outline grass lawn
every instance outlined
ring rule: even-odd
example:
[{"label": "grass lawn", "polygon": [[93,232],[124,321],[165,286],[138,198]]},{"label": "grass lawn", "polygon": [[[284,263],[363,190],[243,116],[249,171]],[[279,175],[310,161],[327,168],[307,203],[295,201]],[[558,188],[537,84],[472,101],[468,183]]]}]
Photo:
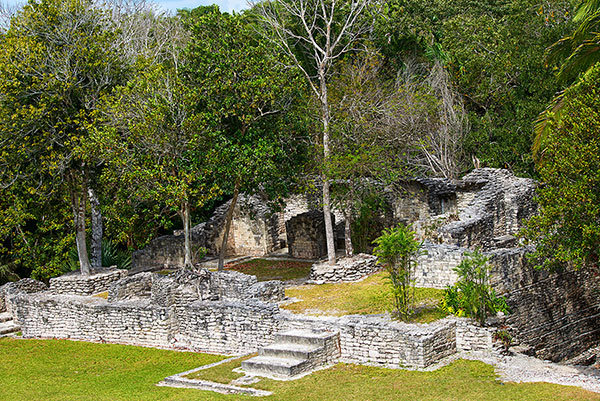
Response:
[{"label": "grass lawn", "polygon": [[[371,276],[360,282],[316,285],[302,285],[286,289],[286,296],[300,299],[302,300],[282,307],[292,311],[310,314],[326,314],[338,316],[349,314],[373,314],[384,313],[391,310],[393,302],[390,286],[385,277],[387,273],[381,272]],[[425,323],[442,318],[447,315],[436,308],[443,295],[443,290],[427,288],[416,288],[415,293],[416,312],[411,321]]]},{"label": "grass lawn", "polygon": [[[53,340],[18,340],[3,338],[0,342],[0,399],[18,401],[59,400],[63,401],[110,400],[257,400],[248,396],[224,395],[199,390],[158,387],[154,385],[166,376],[219,360],[219,356],[169,351],[127,346]],[[497,381],[492,367],[479,362],[461,360],[434,372],[416,372],[340,364],[295,381],[283,382],[264,379],[251,386],[275,392],[268,400],[287,401],[343,400],[347,401],[408,400],[520,400],[600,400],[600,395],[576,388],[541,383],[531,384],[502,384]]]},{"label": "grass lawn", "polygon": [[259,281],[278,280],[284,281],[308,277],[312,266],[312,262],[306,262],[283,260],[252,259],[247,261],[236,264],[227,269],[251,275],[255,275]]}]

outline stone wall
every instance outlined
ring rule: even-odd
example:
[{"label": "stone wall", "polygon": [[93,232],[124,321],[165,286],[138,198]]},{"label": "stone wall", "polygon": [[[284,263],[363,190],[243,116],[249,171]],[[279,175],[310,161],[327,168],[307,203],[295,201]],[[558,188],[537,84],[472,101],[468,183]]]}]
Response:
[{"label": "stone wall", "polygon": [[325,283],[348,282],[357,281],[369,275],[381,270],[381,266],[377,264],[377,257],[366,254],[359,254],[349,257],[339,258],[333,266],[326,262],[322,263],[315,263],[311,268],[309,279],[319,284]]},{"label": "stone wall", "polygon": [[[279,215],[270,210],[265,200],[257,196],[249,196],[241,194],[237,202],[228,239],[227,250],[227,255],[244,255],[261,256],[279,249],[282,245],[279,238]],[[183,266],[184,256],[184,240],[182,230],[176,230],[173,235],[167,235],[159,237],[150,242],[144,249],[136,251],[132,254],[132,270],[136,272],[166,268],[174,268]],[[208,255],[214,256],[219,254],[221,248],[224,231],[226,215],[231,203],[230,201],[216,208],[210,219],[191,228],[192,246],[192,263],[198,262],[198,248],[205,248]]]},{"label": "stone wall", "polygon": [[26,278],[15,282],[10,282],[0,286],[0,312],[12,312],[12,306],[7,297],[20,293],[25,293],[29,294],[47,290],[48,286],[42,282],[30,278]]},{"label": "stone wall", "polygon": [[[323,213],[319,211],[311,211],[295,216],[286,222],[286,227],[288,250],[290,256],[294,258],[311,259],[319,259],[327,255],[327,246],[324,219]],[[332,213],[332,220],[335,225],[335,218]]]},{"label": "stone wall", "polygon": [[456,352],[456,327],[453,318],[426,325],[414,325],[395,322],[383,317],[373,316],[348,316],[340,318],[314,318],[280,311],[276,305],[253,301],[201,301],[177,303],[170,306],[161,306],[148,300],[132,300],[109,302],[101,298],[63,295],[54,295],[48,292],[29,295],[20,294],[14,297],[17,315],[25,338],[61,338],[130,344],[225,354],[246,354],[273,342],[275,333],[293,328],[317,328],[340,332],[341,359],[348,362],[398,367],[404,366],[418,368],[426,367]]},{"label": "stone wall", "polygon": [[50,278],[50,291],[56,294],[67,295],[91,295],[103,292],[108,291],[109,287],[127,274],[127,270],[111,269],[104,269],[102,270],[92,271],[92,275],[84,276],[79,272],[73,272],[54,278]]},{"label": "stone wall", "polygon": [[476,325],[469,319],[456,319],[456,346],[458,351],[480,351],[491,350],[493,346],[493,335],[497,328],[493,327],[481,327]]},{"label": "stone wall", "polygon": [[441,244],[435,244],[429,241],[425,241],[422,249],[427,253],[419,256],[414,274],[415,284],[418,287],[434,288],[443,289],[447,286],[456,283],[458,277],[453,269],[460,264],[463,258],[464,252],[469,251],[469,249],[459,247],[455,245]]},{"label": "stone wall", "polygon": [[393,321],[387,316],[310,317],[280,310],[277,304],[262,302],[256,278],[238,273],[218,273],[202,270],[197,272],[183,271],[167,276],[146,273],[124,278],[110,287],[108,299],[74,295],[58,295],[50,291],[28,294],[20,292],[9,296],[17,320],[20,324],[25,338],[63,338],[192,350],[225,354],[242,354],[254,351],[272,342],[276,333],[295,328],[325,330],[340,334],[341,358],[348,362],[398,367],[402,366],[418,368],[426,367],[455,352],[457,347],[457,326],[455,318],[449,318],[427,325],[409,324]]},{"label": "stone wall", "polygon": [[505,295],[511,311],[506,320],[511,332],[519,342],[529,345],[532,353],[541,358],[556,361],[569,359],[599,344],[600,340],[600,326],[598,322],[600,315],[600,276],[595,272],[588,269],[577,271],[548,272],[534,269],[528,262],[525,255],[529,251],[525,248],[496,249],[489,253],[493,269],[491,278],[492,284],[498,292]]}]

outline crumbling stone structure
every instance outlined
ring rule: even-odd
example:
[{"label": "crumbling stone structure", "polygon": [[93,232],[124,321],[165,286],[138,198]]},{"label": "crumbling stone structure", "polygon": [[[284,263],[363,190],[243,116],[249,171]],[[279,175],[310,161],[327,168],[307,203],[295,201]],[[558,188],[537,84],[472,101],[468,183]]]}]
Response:
[{"label": "crumbling stone structure", "polygon": [[[297,215],[286,222],[288,252],[291,257],[305,259],[319,259],[327,255],[327,242],[326,238],[324,217],[322,212],[318,211],[311,211]],[[332,222],[335,222],[335,217],[332,213]]]},{"label": "crumbling stone structure", "polygon": [[[228,239],[227,255],[262,256],[281,248],[280,235],[279,216],[271,211],[264,201],[257,196],[248,196],[241,194],[239,198],[235,209]],[[135,272],[165,268],[174,268],[183,266],[184,257],[183,236],[182,231],[175,231],[173,235],[162,236],[152,241],[146,248],[134,252],[132,256],[132,268]],[[215,209],[213,215],[208,221],[198,224],[191,229],[193,257],[193,262],[198,261],[198,249],[203,248],[207,250],[208,255],[219,255],[224,232],[226,215],[231,203],[229,201]]]}]

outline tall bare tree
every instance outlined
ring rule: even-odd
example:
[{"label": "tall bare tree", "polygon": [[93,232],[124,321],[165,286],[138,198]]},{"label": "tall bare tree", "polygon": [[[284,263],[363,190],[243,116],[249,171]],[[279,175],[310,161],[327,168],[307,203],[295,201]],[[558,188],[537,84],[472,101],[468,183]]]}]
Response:
[{"label": "tall bare tree", "polygon": [[[347,53],[356,50],[361,40],[370,29],[371,23],[365,14],[373,0],[352,0],[348,1],[332,0],[283,0],[279,1],[266,1],[253,3],[254,9],[259,15],[268,36],[272,42],[291,58],[293,66],[301,70],[320,108],[321,136],[323,151],[323,164],[328,164],[331,150],[330,135],[331,114],[328,93],[328,86],[334,62]],[[330,180],[324,172],[322,176],[323,186],[323,206],[329,263],[335,263],[335,245],[331,214]]]}]

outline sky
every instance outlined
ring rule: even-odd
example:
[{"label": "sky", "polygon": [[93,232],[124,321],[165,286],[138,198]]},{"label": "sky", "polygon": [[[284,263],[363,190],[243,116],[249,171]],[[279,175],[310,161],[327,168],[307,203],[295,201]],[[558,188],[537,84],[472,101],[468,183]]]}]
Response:
[{"label": "sky", "polygon": [[[194,8],[201,5],[208,5],[215,4],[219,5],[221,11],[231,12],[232,11],[239,11],[248,7],[247,4],[247,0],[154,0],[155,3],[165,10],[175,11],[181,8]],[[11,5],[24,3],[27,1],[21,0],[0,0],[0,3]]]}]

